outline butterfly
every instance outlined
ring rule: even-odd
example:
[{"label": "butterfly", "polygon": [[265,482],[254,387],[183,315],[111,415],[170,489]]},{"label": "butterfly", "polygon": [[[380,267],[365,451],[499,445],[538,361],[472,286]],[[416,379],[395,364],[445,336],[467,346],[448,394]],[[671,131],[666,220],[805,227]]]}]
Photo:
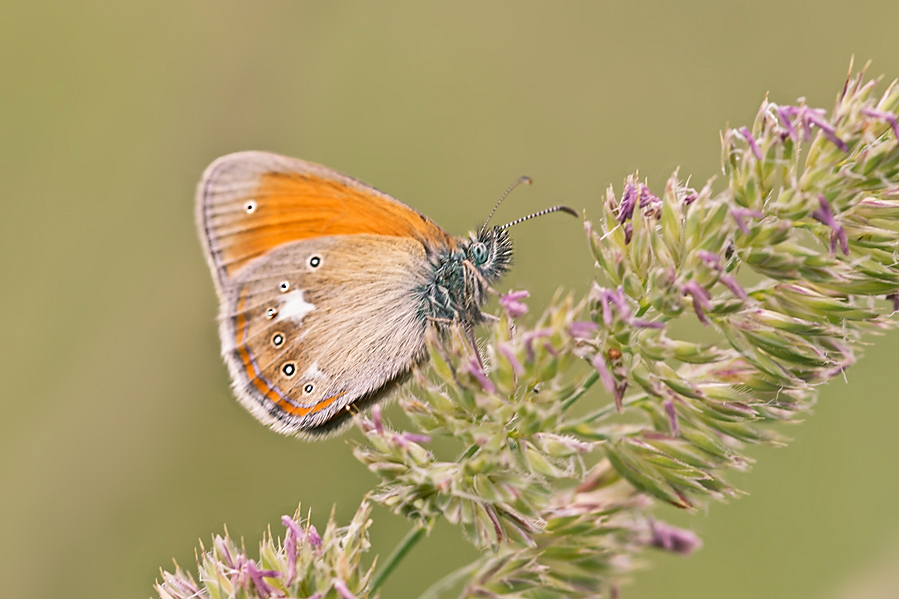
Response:
[{"label": "butterfly", "polygon": [[500,227],[483,227],[465,237],[453,237],[423,214],[372,187],[320,165],[270,153],[250,151],[226,155],[214,161],[204,173],[197,192],[196,217],[200,236],[220,302],[219,329],[223,353],[237,398],[260,421],[279,432],[309,438],[329,434],[347,422],[352,412],[388,396],[427,358],[426,331],[431,325],[441,330],[456,323],[468,332],[485,318],[481,311],[495,282],[510,268],[513,248],[506,228],[529,218],[560,210],[577,215],[572,209],[559,205]]}]

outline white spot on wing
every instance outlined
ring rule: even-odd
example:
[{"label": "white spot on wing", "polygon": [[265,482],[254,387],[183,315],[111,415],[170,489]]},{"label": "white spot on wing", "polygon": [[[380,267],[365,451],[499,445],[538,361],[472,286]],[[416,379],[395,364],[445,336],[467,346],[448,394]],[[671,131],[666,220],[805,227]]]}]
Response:
[{"label": "white spot on wing", "polygon": [[294,319],[298,322],[302,321],[304,316],[315,309],[314,305],[305,301],[303,297],[303,289],[299,289],[284,294],[280,299],[282,303],[281,308],[277,314],[282,318]]},{"label": "white spot on wing", "polygon": [[303,379],[318,379],[323,377],[326,374],[318,368],[317,361],[311,365],[303,375]]}]

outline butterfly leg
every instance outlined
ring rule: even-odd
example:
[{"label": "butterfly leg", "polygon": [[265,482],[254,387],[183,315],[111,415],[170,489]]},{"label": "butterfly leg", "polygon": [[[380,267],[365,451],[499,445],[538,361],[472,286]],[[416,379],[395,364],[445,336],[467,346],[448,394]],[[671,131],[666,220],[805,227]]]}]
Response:
[{"label": "butterfly leg", "polygon": [[444,326],[450,326],[454,321],[451,319],[442,318],[431,316],[427,316],[428,321],[437,324]]},{"label": "butterfly leg", "polygon": [[470,269],[473,274],[478,278],[484,287],[491,293],[495,295],[500,295],[500,293],[493,288],[480,272],[469,260],[466,259],[462,261],[463,265]]},{"label": "butterfly leg", "polygon": [[[462,327],[466,339],[470,345],[475,355],[478,364],[482,371],[484,371],[484,363],[479,351],[472,326],[463,324]],[[429,321],[439,325],[448,326],[452,325],[454,321],[450,319],[445,319],[431,316],[427,316]],[[482,316],[497,320],[500,320],[492,315],[482,314]]]},{"label": "butterfly leg", "polygon": [[482,372],[486,372],[483,361],[478,348],[476,339],[474,335],[474,331],[472,326],[465,326],[464,329],[466,337],[475,355],[478,364]]}]

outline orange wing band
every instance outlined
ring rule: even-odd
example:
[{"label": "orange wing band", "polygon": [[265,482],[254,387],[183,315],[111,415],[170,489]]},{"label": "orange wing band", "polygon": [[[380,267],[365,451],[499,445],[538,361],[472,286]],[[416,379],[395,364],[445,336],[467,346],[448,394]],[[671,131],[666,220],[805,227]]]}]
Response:
[{"label": "orange wing band", "polygon": [[261,176],[260,184],[252,198],[257,204],[252,213],[213,215],[213,231],[220,265],[229,276],[248,262],[287,242],[326,236],[366,234],[413,238],[420,241],[426,248],[454,246],[452,238],[427,217],[398,202],[331,180],[309,174],[270,172]]},{"label": "orange wing band", "polygon": [[331,397],[322,400],[310,407],[301,407],[295,405],[282,395],[278,389],[270,384],[258,371],[255,359],[245,342],[248,319],[242,311],[245,304],[245,299],[242,293],[237,308],[239,313],[235,321],[237,352],[243,366],[244,371],[253,385],[263,396],[271,401],[287,414],[300,417],[316,413],[328,407],[337,399],[346,393],[345,391]]}]

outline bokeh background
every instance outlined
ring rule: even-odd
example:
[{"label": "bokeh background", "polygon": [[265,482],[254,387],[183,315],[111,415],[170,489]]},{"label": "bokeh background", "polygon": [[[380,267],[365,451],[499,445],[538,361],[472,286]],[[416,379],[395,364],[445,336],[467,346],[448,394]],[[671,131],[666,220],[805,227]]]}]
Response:
[{"label": "bokeh background", "polygon": [[[339,520],[347,520],[375,478],[350,456],[349,435],[312,445],[276,435],[254,421],[231,397],[215,334],[216,299],[193,224],[193,189],[205,165],[224,152],[262,148],[319,162],[362,179],[424,211],[451,232],[462,233],[481,221],[507,185],[521,173],[535,178],[535,186],[516,192],[497,217],[505,221],[561,201],[595,213],[603,187],[636,169],[658,187],[677,165],[701,182],[718,171],[720,129],[750,122],[766,92],[781,103],[805,96],[815,106],[831,107],[852,55],[890,78],[899,76],[899,2],[848,3],[842,0],[726,2],[343,2],[167,0],[140,2],[5,2],[0,27],[0,286],[3,322],[0,415],[0,594],[5,597],[150,597],[154,578],[175,559],[191,569],[197,540],[228,529],[252,548],[264,530],[302,503],[321,527],[334,503]],[[788,432],[796,439],[787,449],[754,448],[755,471],[733,478],[749,495],[690,516],[663,507],[658,514],[701,533],[706,548],[689,559],[649,553],[654,567],[635,576],[623,598],[896,597],[899,580],[897,352],[899,335],[877,338],[860,364],[824,389],[814,418]],[[583,291],[593,275],[580,225],[555,215],[514,228],[518,265],[503,285],[532,290],[532,307],[545,303],[559,286]],[[474,554],[453,529],[440,525],[384,586],[383,597],[412,597]],[[378,509],[373,534],[374,551],[385,555],[408,529],[404,521]]]}]

